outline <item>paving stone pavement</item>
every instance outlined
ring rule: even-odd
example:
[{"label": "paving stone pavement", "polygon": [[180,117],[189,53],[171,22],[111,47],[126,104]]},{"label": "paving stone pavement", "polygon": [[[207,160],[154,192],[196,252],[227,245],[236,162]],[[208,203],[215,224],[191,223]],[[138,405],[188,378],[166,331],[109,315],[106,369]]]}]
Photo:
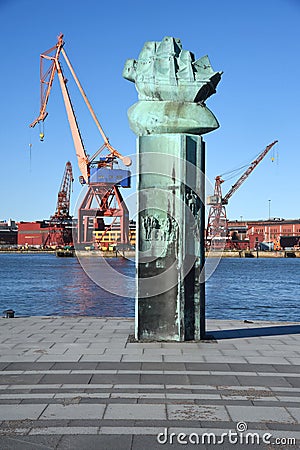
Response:
[{"label": "paving stone pavement", "polygon": [[215,338],[208,341],[179,343],[161,342],[137,343],[128,339],[133,333],[134,324],[133,319],[77,317],[27,317],[29,318],[0,319],[0,450],[31,450],[35,448],[58,449],[109,449],[136,450],[166,448],[195,448],[210,449],[217,446],[227,449],[243,448],[260,449],[300,448],[300,323],[266,322],[245,323],[241,321],[207,320],[208,334]]}]

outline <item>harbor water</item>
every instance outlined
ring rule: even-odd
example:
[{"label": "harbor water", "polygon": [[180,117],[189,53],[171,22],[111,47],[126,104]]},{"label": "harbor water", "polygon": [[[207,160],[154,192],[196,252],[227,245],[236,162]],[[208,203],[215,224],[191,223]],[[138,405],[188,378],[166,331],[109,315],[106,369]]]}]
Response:
[{"label": "harbor water", "polygon": [[[14,309],[17,316],[69,316],[73,315],[119,317],[134,317],[134,299],[132,295],[132,288],[124,279],[131,279],[134,284],[135,269],[134,262],[120,258],[110,258],[109,262],[113,269],[126,277],[113,277],[109,282],[112,287],[112,292],[123,292],[124,297],[110,293],[100,287],[89,278],[76,258],[58,258],[52,254],[0,254],[1,289],[0,294],[0,313],[7,309]],[[300,287],[300,258],[273,258],[267,259],[223,258],[206,283],[207,318],[248,320],[299,321]]]}]

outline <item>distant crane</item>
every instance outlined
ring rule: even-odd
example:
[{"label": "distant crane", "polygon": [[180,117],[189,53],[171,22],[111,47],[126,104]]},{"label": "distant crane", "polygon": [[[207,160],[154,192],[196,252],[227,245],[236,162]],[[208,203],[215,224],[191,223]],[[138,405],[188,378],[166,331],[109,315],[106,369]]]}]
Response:
[{"label": "distant crane", "polygon": [[[118,187],[130,187],[130,170],[115,169],[114,166],[120,159],[126,167],[131,165],[131,159],[127,156],[122,156],[110,143],[77,77],[64,49],[63,34],[60,34],[56,45],[40,55],[41,101],[40,113],[36,120],[29,125],[33,128],[38,122],[42,125],[47,116],[46,109],[55,75],[57,73],[66,109],[79,167],[81,172],[80,183],[88,185],[88,190],[79,208],[78,215],[78,243],[92,243],[91,228],[104,227],[104,217],[120,218],[121,242],[128,243],[129,223],[129,217],[128,210]],[[90,157],[86,153],[67,86],[67,80],[64,76],[61,64],[59,59],[62,54],[93,119],[104,141],[103,145]],[[104,149],[108,150],[108,155],[97,158]],[[45,60],[52,62],[46,70],[44,66]],[[40,139],[44,140],[44,130],[40,129]],[[112,206],[115,198],[118,206]]]},{"label": "distant crane", "polygon": [[67,218],[67,219],[71,218],[70,213],[70,200],[73,180],[73,174],[71,162],[68,161],[66,164],[64,173],[58,194],[57,203],[55,214],[50,218],[54,220],[58,218],[58,220]]},{"label": "distant crane", "polygon": [[278,141],[276,140],[263,150],[231,188],[223,198],[221,185],[226,180],[223,180],[220,174],[215,179],[214,195],[208,197],[207,205],[210,205],[207,228],[206,231],[206,241],[208,246],[212,246],[214,239],[223,241],[224,243],[228,235],[227,218],[225,205],[227,205],[229,200],[232,196],[272,148]]},{"label": "distant crane", "polygon": [[73,174],[71,162],[66,163],[65,169],[59,190],[58,192],[56,209],[54,214],[50,218],[49,226],[50,230],[43,246],[52,246],[59,247],[71,244],[72,242],[72,217],[70,214],[70,202],[73,180]]}]

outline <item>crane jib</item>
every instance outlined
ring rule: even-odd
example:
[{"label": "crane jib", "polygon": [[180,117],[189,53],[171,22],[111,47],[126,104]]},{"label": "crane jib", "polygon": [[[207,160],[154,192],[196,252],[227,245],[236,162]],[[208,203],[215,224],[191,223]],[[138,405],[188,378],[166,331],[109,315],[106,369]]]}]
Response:
[{"label": "crane jib", "polygon": [[[97,162],[93,160],[89,160],[88,156],[85,150],[82,138],[75,114],[70,95],[66,84],[66,80],[59,60],[61,53],[65,61],[87,106],[90,113],[104,141],[104,146],[109,152],[108,159],[111,155],[122,160],[126,166],[132,165],[130,157],[124,157],[115,149],[111,146],[107,137],[88,99],[64,49],[63,34],[60,34],[56,45],[51,48],[40,55],[41,89],[41,105],[39,117],[29,125],[33,127],[38,123],[45,120],[48,114],[46,109],[55,75],[57,72],[66,110],[73,141],[78,161],[78,165],[84,180],[87,184],[89,180],[90,164]],[[51,65],[48,69],[44,70],[44,60],[51,61]]]}]

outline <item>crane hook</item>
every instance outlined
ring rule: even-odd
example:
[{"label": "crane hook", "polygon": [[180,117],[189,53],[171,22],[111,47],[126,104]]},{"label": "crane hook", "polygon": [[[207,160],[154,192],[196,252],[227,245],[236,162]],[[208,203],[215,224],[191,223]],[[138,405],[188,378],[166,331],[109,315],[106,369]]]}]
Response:
[{"label": "crane hook", "polygon": [[40,132],[39,135],[40,141],[43,142],[44,140],[44,123],[42,122],[43,123],[39,123]]}]

